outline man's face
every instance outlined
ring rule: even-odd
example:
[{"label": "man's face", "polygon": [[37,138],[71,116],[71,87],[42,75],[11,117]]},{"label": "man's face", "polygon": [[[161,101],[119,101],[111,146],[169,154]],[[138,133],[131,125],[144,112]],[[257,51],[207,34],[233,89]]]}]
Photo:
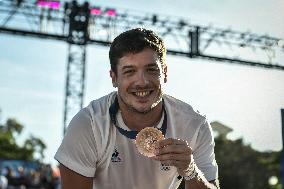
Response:
[{"label": "man's face", "polygon": [[[161,100],[162,95],[161,80],[163,78],[165,83],[166,81],[162,74],[161,65],[157,53],[151,49],[145,48],[144,50],[136,54],[130,53],[127,54],[118,60],[117,69],[117,75],[112,70],[110,73],[112,80],[113,86],[118,87],[118,96],[119,100],[123,103],[121,108],[126,108],[133,111],[140,113],[147,113],[157,105]],[[166,67],[164,67],[164,73],[166,73]]]}]

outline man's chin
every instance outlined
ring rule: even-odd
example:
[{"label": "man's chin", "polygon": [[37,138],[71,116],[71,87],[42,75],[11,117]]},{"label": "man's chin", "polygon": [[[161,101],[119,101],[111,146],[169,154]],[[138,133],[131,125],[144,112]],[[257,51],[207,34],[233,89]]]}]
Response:
[{"label": "man's chin", "polygon": [[150,100],[148,102],[144,103],[139,103],[139,101],[136,105],[132,106],[137,112],[144,113],[144,114],[149,112],[151,111],[161,102],[162,98],[159,99],[154,102]]},{"label": "man's chin", "polygon": [[151,107],[132,107],[133,110],[137,113],[145,114],[151,111],[152,110]]}]

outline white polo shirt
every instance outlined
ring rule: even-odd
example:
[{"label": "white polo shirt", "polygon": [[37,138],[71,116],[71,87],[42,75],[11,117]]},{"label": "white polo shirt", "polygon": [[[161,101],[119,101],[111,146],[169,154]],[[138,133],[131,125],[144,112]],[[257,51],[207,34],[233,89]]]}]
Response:
[{"label": "white polo shirt", "polygon": [[[130,188],[143,189],[147,188],[164,189],[177,188],[181,181],[178,177],[177,169],[172,166],[162,166],[160,162],[153,160],[142,155],[137,150],[135,144],[135,140],[127,138],[118,131],[111,121],[109,114],[109,109],[115,98],[116,92],[112,93],[97,100],[92,101],[87,107],[83,109],[74,117],[69,125],[65,136],[55,156],[56,160],[70,169],[86,177],[93,177],[93,189],[101,188],[108,189],[112,188],[121,189]],[[188,141],[189,144],[193,151],[193,156],[198,167],[203,173],[207,180],[215,180],[218,176],[218,168],[215,160],[214,147],[214,142],[211,128],[208,123],[205,117],[194,111],[191,106],[168,95],[163,96],[167,117],[167,125],[166,138],[176,138]],[[128,130],[127,126],[124,124],[120,113],[118,113],[117,118],[118,127]],[[161,127],[164,115],[157,126]]]}]

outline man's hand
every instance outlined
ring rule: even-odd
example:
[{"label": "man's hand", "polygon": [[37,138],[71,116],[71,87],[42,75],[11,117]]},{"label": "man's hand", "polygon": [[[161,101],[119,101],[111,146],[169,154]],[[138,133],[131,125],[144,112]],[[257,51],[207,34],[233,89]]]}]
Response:
[{"label": "man's hand", "polygon": [[[155,156],[151,157],[152,159],[160,161],[161,163],[166,165],[175,166],[177,169],[179,175],[182,176],[187,176],[189,170],[190,164],[193,160],[192,150],[186,141],[182,140],[169,138],[170,139],[165,139],[158,142],[157,141],[156,147],[156,151]],[[189,181],[186,181],[186,188],[199,189],[215,189],[219,188],[219,184],[216,182],[219,180],[215,180],[210,183],[204,178],[206,177],[200,177],[200,175],[196,175],[198,176]]]},{"label": "man's hand", "polygon": [[185,176],[186,172],[188,169],[189,165],[193,159],[192,153],[191,149],[186,141],[177,139],[169,138],[170,139],[165,139],[158,142],[157,141],[155,155],[157,155],[151,158],[159,161],[163,164],[167,165],[174,166],[176,167],[178,172],[180,176]]}]

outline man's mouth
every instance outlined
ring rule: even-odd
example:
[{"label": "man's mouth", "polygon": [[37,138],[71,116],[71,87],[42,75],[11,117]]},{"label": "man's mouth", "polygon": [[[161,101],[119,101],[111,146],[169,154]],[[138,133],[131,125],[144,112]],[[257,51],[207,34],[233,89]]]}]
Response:
[{"label": "man's mouth", "polygon": [[150,95],[153,91],[138,91],[136,92],[132,92],[132,94],[138,97],[146,97]]}]

